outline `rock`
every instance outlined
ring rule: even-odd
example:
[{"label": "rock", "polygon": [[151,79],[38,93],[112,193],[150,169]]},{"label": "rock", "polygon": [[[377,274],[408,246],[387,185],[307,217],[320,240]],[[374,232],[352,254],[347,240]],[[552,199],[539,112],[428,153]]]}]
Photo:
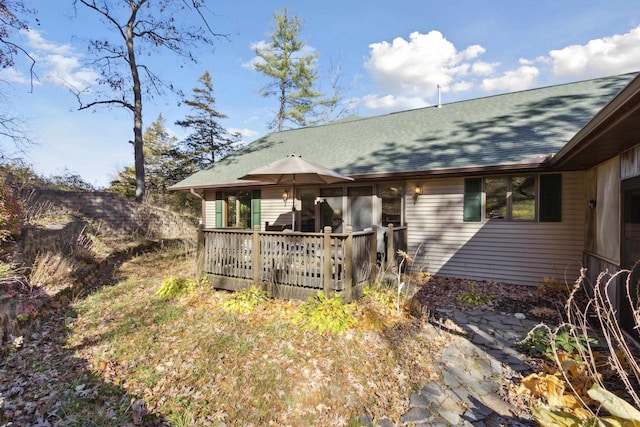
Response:
[{"label": "rock", "polygon": [[527,317],[522,313],[515,313],[514,316],[515,318],[521,320],[523,320]]}]

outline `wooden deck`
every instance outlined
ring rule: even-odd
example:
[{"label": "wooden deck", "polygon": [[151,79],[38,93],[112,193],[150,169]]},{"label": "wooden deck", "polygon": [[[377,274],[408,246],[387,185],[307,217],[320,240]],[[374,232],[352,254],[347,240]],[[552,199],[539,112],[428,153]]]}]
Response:
[{"label": "wooden deck", "polygon": [[[215,288],[237,290],[253,285],[263,285],[273,297],[290,298],[305,298],[322,290],[327,294],[335,292],[343,294],[347,302],[359,295],[363,287],[376,274],[379,261],[378,229],[374,226],[371,231],[353,232],[349,226],[344,233],[332,233],[330,227],[326,227],[324,233],[311,233],[262,231],[257,227],[253,230],[221,229],[200,229],[199,234],[199,257],[201,268]],[[390,228],[383,229],[387,236],[382,259],[395,260],[395,248],[406,249],[406,227]]]}]

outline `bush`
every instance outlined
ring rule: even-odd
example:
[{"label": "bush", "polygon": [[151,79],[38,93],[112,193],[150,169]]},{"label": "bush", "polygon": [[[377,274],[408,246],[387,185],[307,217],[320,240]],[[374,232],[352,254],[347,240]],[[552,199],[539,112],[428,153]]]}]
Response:
[{"label": "bush", "polygon": [[14,196],[12,188],[6,181],[6,177],[4,174],[0,174],[0,241],[4,240],[11,236],[16,236],[20,234],[21,230],[21,225],[22,211],[20,206]]},{"label": "bush", "polygon": [[223,310],[229,312],[249,313],[252,309],[268,299],[267,293],[258,286],[251,286],[251,287],[243,289],[237,292],[228,300],[223,305]]},{"label": "bush", "polygon": [[195,279],[180,277],[170,276],[165,279],[157,292],[157,295],[163,298],[174,298],[190,294],[198,287],[199,283]]},{"label": "bush", "polygon": [[301,306],[300,310],[294,320],[298,322],[306,329],[314,329],[320,332],[340,333],[350,328],[355,324],[355,320],[352,307],[344,303],[342,296],[335,294],[328,297],[321,291],[318,291],[317,296],[308,298],[307,302]]}]

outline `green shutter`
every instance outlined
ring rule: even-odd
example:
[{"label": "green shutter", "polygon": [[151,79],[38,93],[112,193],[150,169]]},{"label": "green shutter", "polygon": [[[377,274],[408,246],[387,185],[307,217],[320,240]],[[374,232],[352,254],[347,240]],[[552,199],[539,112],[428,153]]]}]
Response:
[{"label": "green shutter", "polygon": [[215,227],[218,228],[222,228],[223,226],[223,206],[224,208],[223,193],[221,192],[216,192],[215,209]]},{"label": "green shutter", "polygon": [[463,221],[481,221],[482,217],[482,178],[469,178],[465,179],[464,188],[464,206]]},{"label": "green shutter", "polygon": [[258,190],[252,190],[251,209],[251,221],[252,229],[256,225],[261,225],[261,192],[258,188]]},{"label": "green shutter", "polygon": [[544,175],[540,175],[540,211],[539,220],[542,222],[560,222],[562,218],[562,178],[561,174],[546,174]]}]

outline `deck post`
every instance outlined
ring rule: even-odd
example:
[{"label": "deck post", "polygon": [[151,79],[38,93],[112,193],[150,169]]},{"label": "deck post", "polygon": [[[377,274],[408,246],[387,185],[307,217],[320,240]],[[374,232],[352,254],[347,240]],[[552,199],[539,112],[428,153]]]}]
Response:
[{"label": "deck post", "polygon": [[374,281],[378,273],[377,260],[377,225],[373,225],[372,228],[373,233],[371,234],[370,241],[370,274],[369,281],[372,282]]},{"label": "deck post", "polygon": [[199,276],[205,274],[205,243],[204,224],[198,224],[196,234],[197,232],[196,263],[196,271]]},{"label": "deck post", "polygon": [[253,230],[252,253],[253,284],[256,286],[259,286],[261,279],[261,275],[262,269],[261,260],[260,235],[259,233],[261,228],[260,225],[254,225]]},{"label": "deck post", "polygon": [[345,241],[344,254],[344,264],[345,272],[344,281],[345,289],[344,287],[345,299],[344,297],[345,302],[350,303],[353,297],[352,289],[353,279],[353,227],[349,225],[345,229],[347,236]]},{"label": "deck post", "polygon": [[[323,240],[323,288],[325,296],[329,297],[332,289],[332,256],[331,237],[332,227],[328,226],[325,226],[323,232],[324,233]],[[337,271],[337,265],[336,268]]]},{"label": "deck post", "polygon": [[394,233],[394,227],[391,223],[387,225],[386,233],[387,241],[387,245],[386,262],[389,267],[394,267],[396,264]]}]

